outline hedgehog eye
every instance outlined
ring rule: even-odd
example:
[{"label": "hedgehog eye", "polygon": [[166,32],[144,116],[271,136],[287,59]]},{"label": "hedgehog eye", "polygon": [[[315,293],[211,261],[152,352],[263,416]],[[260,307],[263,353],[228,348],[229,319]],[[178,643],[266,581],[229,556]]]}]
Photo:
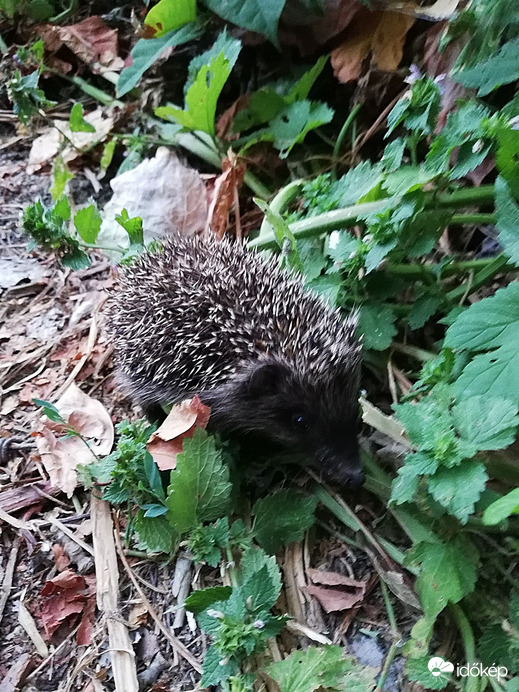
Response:
[{"label": "hedgehog eye", "polygon": [[308,427],[307,417],[300,413],[296,413],[292,415],[291,423],[293,427],[299,429],[304,429]]}]

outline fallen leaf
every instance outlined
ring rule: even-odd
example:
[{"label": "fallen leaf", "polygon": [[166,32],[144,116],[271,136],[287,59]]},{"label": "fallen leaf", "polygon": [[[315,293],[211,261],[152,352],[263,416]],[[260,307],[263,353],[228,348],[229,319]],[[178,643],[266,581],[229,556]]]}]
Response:
[{"label": "fallen leaf", "polygon": [[198,427],[205,428],[209,420],[210,408],[204,405],[196,394],[191,400],[186,400],[172,407],[171,411],[164,422],[151,436],[147,444],[147,448],[160,470],[169,470],[176,467],[176,457],[182,450],[183,439],[193,437],[194,430]]},{"label": "fallen leaf", "polygon": [[308,569],[307,574],[314,584],[304,587],[304,591],[316,598],[327,613],[332,612],[346,610],[350,609],[363,600],[366,592],[367,583],[363,581],[359,581],[342,574],[313,569]]},{"label": "fallen leaf", "polygon": [[69,163],[82,155],[99,143],[104,141],[113,128],[114,120],[112,116],[107,114],[101,107],[85,115],[84,119],[95,128],[95,132],[72,132],[67,122],[60,120],[53,120],[54,126],[35,139],[32,144],[27,165],[27,173],[31,174],[41,169],[43,165],[47,164],[60,152],[64,162]]},{"label": "fallen leaf", "polygon": [[38,617],[49,640],[61,625],[66,624],[73,626],[81,614],[81,620],[77,635],[77,644],[86,646],[90,643],[95,607],[95,580],[92,575],[85,577],[77,574],[70,570],[66,570],[55,577],[51,580],[47,581],[41,591],[41,598],[38,608]]},{"label": "fallen leaf", "polygon": [[[242,185],[246,168],[245,163],[239,163],[238,159],[230,149],[227,156],[222,163],[222,174],[218,176],[215,182],[213,195],[213,199],[209,207],[208,216],[208,227],[213,231],[220,240],[223,236],[228,224],[228,219],[231,208],[238,199],[238,192]],[[235,209],[236,220],[238,221],[239,217],[239,209]],[[238,232],[238,225],[237,230],[237,236],[241,238],[241,232]]]},{"label": "fallen leaf", "polygon": [[138,603],[131,608],[128,617],[128,625],[130,629],[136,629],[146,624],[148,617],[149,612],[147,606],[143,603]]},{"label": "fallen leaf", "polygon": [[371,55],[371,63],[382,71],[394,71],[398,66],[402,58],[405,40],[407,33],[415,21],[415,17],[394,12],[370,11],[364,10],[357,14],[346,34],[346,39],[336,48],[331,53],[331,63],[336,77],[342,83],[347,83],[359,79],[364,61]]},{"label": "fallen leaf", "polygon": [[55,543],[52,547],[53,556],[55,565],[58,572],[62,572],[69,567],[71,561],[69,557],[66,553],[63,546],[59,543]]},{"label": "fallen leaf", "polygon": [[49,475],[52,486],[58,487],[71,498],[77,484],[77,465],[89,464],[98,456],[104,456],[110,452],[114,441],[114,430],[110,415],[101,403],[82,392],[76,385],[72,384],[55,405],[61,416],[81,437],[63,437],[64,426],[46,419],[35,433],[36,444],[43,464]]},{"label": "fallen leaf", "polygon": [[100,72],[109,71],[120,71],[124,66],[124,61],[118,54],[118,29],[110,29],[104,22],[100,16],[96,15],[87,18],[78,23],[65,26],[45,25],[39,28],[39,34],[44,42],[47,52],[55,53],[63,44],[82,61]]},{"label": "fallen leaf", "polygon": [[113,179],[110,184],[114,193],[111,199],[104,208],[104,218],[97,241],[99,245],[106,244],[124,247],[128,245],[128,235],[115,220],[115,215],[126,209],[130,217],[141,217],[143,222],[145,244],[155,239],[167,236],[174,229],[184,235],[192,235],[205,229],[208,209],[205,186],[198,172],[182,164],[176,156],[165,147],[160,147],[153,158],[145,160],[134,168]]},{"label": "fallen leaf", "polygon": [[219,118],[216,125],[216,134],[219,140],[231,141],[239,137],[239,133],[232,133],[232,128],[236,114],[243,110],[249,106],[250,98],[250,94],[244,94],[239,97],[230,107],[225,110]]}]

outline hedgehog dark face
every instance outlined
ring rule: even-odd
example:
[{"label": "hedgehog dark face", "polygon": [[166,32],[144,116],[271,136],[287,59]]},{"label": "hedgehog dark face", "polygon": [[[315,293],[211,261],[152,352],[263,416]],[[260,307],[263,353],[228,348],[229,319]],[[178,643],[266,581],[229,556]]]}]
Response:
[{"label": "hedgehog dark face", "polygon": [[207,393],[203,398],[212,408],[212,418],[216,427],[223,431],[254,435],[270,442],[287,454],[303,458],[320,475],[341,485],[357,486],[363,483],[364,476],[361,466],[357,439],[359,407],[358,402],[358,363],[350,358],[341,364],[335,364],[322,377],[315,373],[303,375],[288,364],[273,360],[260,361],[232,379],[222,389]]}]

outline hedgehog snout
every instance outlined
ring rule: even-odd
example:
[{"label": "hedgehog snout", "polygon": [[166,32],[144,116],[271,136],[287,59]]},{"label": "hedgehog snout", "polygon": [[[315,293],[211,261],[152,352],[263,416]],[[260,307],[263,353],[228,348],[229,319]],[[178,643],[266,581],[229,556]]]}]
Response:
[{"label": "hedgehog snout", "polygon": [[317,463],[323,475],[331,482],[339,485],[343,487],[359,487],[364,483],[365,475],[361,465],[358,447],[355,445],[346,451],[330,451],[319,456]]}]

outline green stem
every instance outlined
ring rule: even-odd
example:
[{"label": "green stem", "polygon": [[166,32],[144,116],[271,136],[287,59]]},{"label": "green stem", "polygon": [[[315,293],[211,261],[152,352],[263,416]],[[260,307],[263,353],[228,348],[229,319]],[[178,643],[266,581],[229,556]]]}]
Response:
[{"label": "green stem", "polygon": [[399,632],[394,610],[391,602],[387,586],[383,580],[380,580],[380,585],[382,594],[386,608],[393,638],[393,641],[385,659],[384,663],[377,685],[375,692],[382,692],[391,666],[401,645],[401,636]]},{"label": "green stem", "polygon": [[[449,603],[449,610],[458,628],[462,639],[465,655],[466,664],[470,665],[475,662],[475,641],[472,628],[462,608],[457,604]],[[479,692],[480,687],[478,678],[469,676],[467,679],[466,692]]]},{"label": "green stem", "polygon": [[[390,274],[403,275],[409,277],[423,277],[425,273],[439,274],[443,277],[474,270],[478,271],[494,265],[496,258],[487,258],[467,260],[455,262],[451,262],[442,266],[438,264],[408,264],[388,263],[383,270]],[[510,269],[514,269],[511,265]]]},{"label": "green stem", "polygon": [[472,224],[477,225],[493,225],[496,221],[496,215],[492,213],[475,213],[473,214],[456,214],[451,217],[449,224],[456,225]]},{"label": "green stem", "polygon": [[455,302],[459,301],[465,294],[467,291],[467,295],[477,290],[496,274],[504,270],[509,260],[502,253],[496,257],[491,259],[473,278],[468,291],[466,281],[462,284],[446,294],[447,301]]},{"label": "green stem", "polygon": [[[272,213],[279,215],[283,212],[294,198],[300,193],[303,182],[302,180],[297,180],[290,183],[279,191],[271,201],[269,206]],[[266,216],[265,216],[261,225],[258,237],[259,239],[270,233],[273,233],[273,229]]]},{"label": "green stem", "polygon": [[362,105],[358,103],[352,108],[341,129],[337,138],[333,151],[332,158],[333,162],[331,175],[333,180],[337,180],[337,167],[339,160],[340,152],[344,139],[351,124]]},{"label": "green stem", "polygon": [[124,254],[126,250],[119,247],[111,246],[106,246],[94,244],[91,244],[80,242],[80,246],[86,249],[95,250],[107,251],[112,252],[118,252]]},{"label": "green stem", "polygon": [[[289,224],[290,229],[296,238],[305,238],[317,236],[334,230],[352,227],[359,223],[359,218],[367,214],[372,214],[383,210],[387,204],[387,199],[359,204],[335,210]],[[482,186],[478,188],[461,189],[451,193],[424,193],[425,203],[425,209],[430,209],[448,207],[458,207],[473,204],[480,204],[492,201],[494,197],[494,186]],[[273,232],[261,238],[256,238],[249,242],[250,247],[261,249],[271,249],[276,247],[277,243]]]}]

